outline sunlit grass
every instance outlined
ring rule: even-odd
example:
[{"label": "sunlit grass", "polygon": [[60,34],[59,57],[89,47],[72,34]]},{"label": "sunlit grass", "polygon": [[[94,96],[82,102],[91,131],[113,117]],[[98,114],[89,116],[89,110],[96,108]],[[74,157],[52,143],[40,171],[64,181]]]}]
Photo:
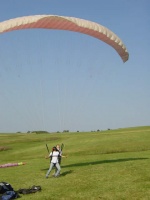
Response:
[{"label": "sunlit grass", "polygon": [[[0,168],[0,173],[1,181],[9,182],[17,191],[20,188],[27,188],[33,185],[39,185],[42,187],[42,191],[35,194],[25,195],[21,197],[22,199],[45,200],[53,200],[60,199],[68,200],[72,199],[75,200],[81,199],[94,200],[100,199],[109,200],[148,200],[150,195],[150,172],[149,168],[150,164],[150,127],[134,127],[136,128],[121,129],[97,132],[77,133],[36,134],[28,134],[24,133],[16,134],[0,134],[0,146],[8,146],[10,149],[6,151],[0,151],[0,164],[11,162],[26,162],[26,165],[16,167]],[[58,178],[52,178],[51,176],[47,179],[45,179],[45,175],[49,167],[49,161],[44,158],[47,154],[47,150],[45,144],[48,144],[50,150],[56,143],[65,143],[64,154],[69,156],[67,158],[63,158],[62,165],[61,176]]]}]

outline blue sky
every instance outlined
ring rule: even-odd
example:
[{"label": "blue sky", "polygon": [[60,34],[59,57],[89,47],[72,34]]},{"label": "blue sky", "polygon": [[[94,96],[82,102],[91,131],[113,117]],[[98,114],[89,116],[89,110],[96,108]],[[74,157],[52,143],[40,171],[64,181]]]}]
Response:
[{"label": "blue sky", "polygon": [[110,29],[120,37],[126,46],[130,56],[128,61],[124,64],[114,49],[99,40],[83,34],[66,31],[45,30],[41,29],[16,31],[0,34],[0,132],[24,132],[38,130],[45,130],[50,132],[67,130],[74,131],[86,131],[111,129],[150,125],[150,63],[149,59],[150,33],[150,11],[150,0],[112,0],[92,0],[6,0],[1,0],[0,5],[0,22],[13,18],[31,15],[40,15],[44,14],[70,16],[84,19],[96,22]]}]

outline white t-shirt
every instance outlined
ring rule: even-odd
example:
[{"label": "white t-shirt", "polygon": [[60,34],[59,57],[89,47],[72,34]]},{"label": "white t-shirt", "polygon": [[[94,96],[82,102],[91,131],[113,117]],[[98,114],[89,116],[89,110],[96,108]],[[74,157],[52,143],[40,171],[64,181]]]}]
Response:
[{"label": "white t-shirt", "polygon": [[50,153],[50,157],[51,155],[52,157],[51,163],[58,163],[58,159],[59,153],[58,151],[54,151]]}]

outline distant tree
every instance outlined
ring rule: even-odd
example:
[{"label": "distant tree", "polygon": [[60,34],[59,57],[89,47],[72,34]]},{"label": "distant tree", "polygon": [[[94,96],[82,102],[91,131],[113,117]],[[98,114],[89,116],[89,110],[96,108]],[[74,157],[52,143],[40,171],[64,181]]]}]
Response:
[{"label": "distant tree", "polygon": [[33,131],[32,133],[41,134],[48,133],[50,132],[44,131]]},{"label": "distant tree", "polygon": [[69,130],[63,130],[63,132],[69,132]]}]

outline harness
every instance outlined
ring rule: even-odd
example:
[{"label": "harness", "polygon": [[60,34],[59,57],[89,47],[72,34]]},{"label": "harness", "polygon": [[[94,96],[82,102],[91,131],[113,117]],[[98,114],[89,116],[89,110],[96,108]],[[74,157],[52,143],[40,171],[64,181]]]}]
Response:
[{"label": "harness", "polygon": [[[60,159],[61,159],[60,151],[56,151],[60,153],[57,155],[58,160],[58,164]],[[51,162],[53,157],[57,157],[55,156],[53,156],[53,152],[55,151],[52,151],[52,155],[50,157],[50,162]],[[54,164],[56,164],[55,162]]]}]

